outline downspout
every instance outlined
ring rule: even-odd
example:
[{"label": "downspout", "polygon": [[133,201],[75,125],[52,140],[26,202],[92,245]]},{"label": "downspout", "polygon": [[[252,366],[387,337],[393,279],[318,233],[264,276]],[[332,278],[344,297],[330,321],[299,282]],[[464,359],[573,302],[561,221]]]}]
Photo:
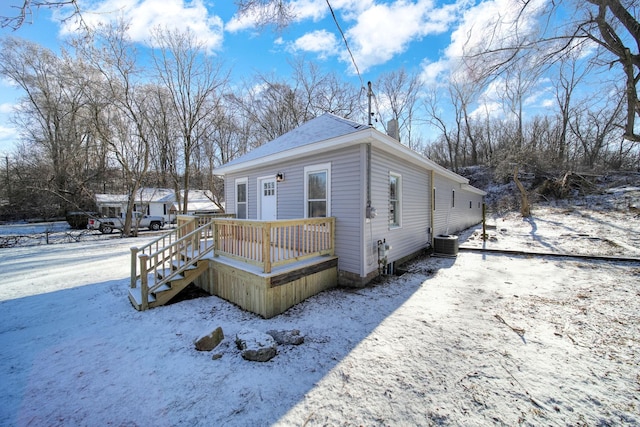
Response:
[{"label": "downspout", "polygon": [[369,211],[371,207],[371,143],[367,143],[366,146],[366,196],[367,218],[371,217]]},{"label": "downspout", "polygon": [[[372,207],[371,194],[371,168],[372,170],[371,161],[371,143],[367,143],[365,147],[365,178],[366,182],[365,184],[366,188],[365,192],[366,196],[366,202],[365,215],[366,221],[363,223],[369,225],[368,229],[369,238],[365,238],[365,253],[366,265],[363,273],[368,274],[368,267],[372,265],[374,262],[376,247],[374,246],[373,229],[373,219],[376,215],[375,209]],[[366,236],[368,230],[364,229],[364,235]]]},{"label": "downspout", "polygon": [[430,227],[430,244],[432,248],[434,245],[434,228],[435,222],[434,218],[435,214],[435,203],[434,190],[435,186],[434,185],[435,172],[432,168],[431,172],[430,187],[431,187],[430,192],[431,204]]}]

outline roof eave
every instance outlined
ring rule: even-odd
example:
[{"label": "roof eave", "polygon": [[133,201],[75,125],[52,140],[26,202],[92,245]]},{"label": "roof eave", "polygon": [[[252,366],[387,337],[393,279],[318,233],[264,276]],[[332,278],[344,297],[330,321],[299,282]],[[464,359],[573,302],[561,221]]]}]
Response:
[{"label": "roof eave", "polygon": [[287,150],[244,162],[238,164],[226,166],[224,165],[214,170],[214,174],[218,176],[224,176],[231,173],[236,173],[251,169],[258,166],[264,166],[276,163],[303,155],[311,155],[338,147],[346,147],[359,144],[365,142],[371,138],[372,129],[370,128],[337,137]]},{"label": "roof eave", "polygon": [[443,167],[405,146],[395,139],[371,127],[353,133],[288,150],[234,165],[220,167],[213,171],[217,176],[224,176],[231,173],[236,173],[251,169],[258,166],[263,166],[280,162],[284,160],[302,155],[312,155],[319,152],[324,152],[332,148],[349,146],[366,143],[372,143],[380,149],[417,165],[436,172],[462,185],[468,185],[469,180]]}]

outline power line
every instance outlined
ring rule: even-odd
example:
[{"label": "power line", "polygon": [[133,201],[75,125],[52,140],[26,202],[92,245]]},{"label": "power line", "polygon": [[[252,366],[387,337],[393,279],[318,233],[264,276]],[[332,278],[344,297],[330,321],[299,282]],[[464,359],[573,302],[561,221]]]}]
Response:
[{"label": "power line", "polygon": [[337,18],[333,9],[329,1],[330,0],[325,0],[331,12],[334,21],[341,35],[347,50],[349,54],[356,71],[361,83],[361,88],[364,89],[364,83],[355,59],[349,46],[345,35],[338,22]]}]

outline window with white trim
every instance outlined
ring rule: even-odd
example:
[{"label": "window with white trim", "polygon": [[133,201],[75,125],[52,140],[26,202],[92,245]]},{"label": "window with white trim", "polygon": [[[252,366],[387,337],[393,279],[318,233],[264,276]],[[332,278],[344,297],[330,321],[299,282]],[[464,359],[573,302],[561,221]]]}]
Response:
[{"label": "window with white trim", "polygon": [[304,180],[305,207],[304,210],[305,218],[322,217],[327,217],[331,216],[330,196],[331,192],[331,163],[322,164],[304,167],[305,182]]},{"label": "window with white trim", "polygon": [[390,173],[389,178],[389,225],[391,228],[400,227],[401,225],[401,176],[397,174]]},{"label": "window with white trim", "polygon": [[247,219],[248,205],[248,196],[247,192],[248,186],[248,178],[241,178],[235,180],[235,185],[236,195],[235,193],[236,207],[235,211],[236,213],[236,218],[241,219]]}]

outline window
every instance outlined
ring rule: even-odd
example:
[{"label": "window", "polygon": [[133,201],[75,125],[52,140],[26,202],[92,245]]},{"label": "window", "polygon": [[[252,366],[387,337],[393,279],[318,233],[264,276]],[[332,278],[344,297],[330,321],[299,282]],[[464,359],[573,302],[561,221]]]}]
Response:
[{"label": "window", "polygon": [[400,227],[401,223],[401,176],[396,174],[391,173],[389,180],[389,227]]},{"label": "window", "polygon": [[248,178],[236,179],[236,218],[241,219],[247,219],[247,198]]},{"label": "window", "polygon": [[263,183],[263,188],[264,196],[271,196],[275,195],[275,182],[273,181],[268,181]]},{"label": "window", "polygon": [[452,190],[452,208],[456,207],[455,206],[455,190]]},{"label": "window", "polygon": [[470,201],[469,204],[469,208],[472,209],[472,201]]},{"label": "window", "polygon": [[304,167],[305,179],[305,218],[322,217],[327,217],[331,215],[330,202],[330,188],[331,176],[330,178],[331,167],[330,163]]}]

